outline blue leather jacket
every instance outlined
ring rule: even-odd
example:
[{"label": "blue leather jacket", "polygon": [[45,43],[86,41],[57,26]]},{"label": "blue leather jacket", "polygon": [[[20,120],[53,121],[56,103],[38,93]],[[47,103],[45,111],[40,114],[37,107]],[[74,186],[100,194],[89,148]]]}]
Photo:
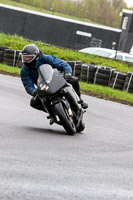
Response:
[{"label": "blue leather jacket", "polygon": [[46,55],[41,52],[40,58],[36,61],[35,65],[28,68],[25,64],[22,65],[21,72],[21,79],[27,93],[31,95],[35,88],[35,85],[37,85],[38,73],[38,69],[40,65],[44,64],[48,64],[52,66],[53,68],[57,68],[60,72],[64,72],[65,75],[68,72],[72,74],[72,69],[70,65],[64,62],[58,58],[54,56]]}]

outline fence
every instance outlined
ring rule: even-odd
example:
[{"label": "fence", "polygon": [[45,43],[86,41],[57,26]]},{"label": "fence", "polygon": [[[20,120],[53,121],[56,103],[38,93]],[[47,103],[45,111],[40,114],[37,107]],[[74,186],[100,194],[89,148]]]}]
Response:
[{"label": "fence", "polygon": [[37,40],[53,45],[73,49],[80,49],[91,46],[95,46],[108,48],[112,49],[112,43],[115,42],[117,47],[121,32],[121,29],[114,28],[105,26],[93,24],[65,18],[46,14],[15,7],[2,4],[0,4],[0,32],[4,32],[6,34],[12,34],[10,35],[16,34],[23,37],[28,39],[37,41]]}]

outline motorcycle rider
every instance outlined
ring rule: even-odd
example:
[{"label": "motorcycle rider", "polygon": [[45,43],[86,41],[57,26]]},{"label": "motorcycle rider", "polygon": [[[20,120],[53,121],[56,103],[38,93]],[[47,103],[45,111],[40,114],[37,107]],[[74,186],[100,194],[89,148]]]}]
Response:
[{"label": "motorcycle rider", "polygon": [[34,108],[45,111],[40,99],[39,98],[37,94],[37,89],[36,91],[35,85],[37,85],[38,75],[38,69],[40,65],[44,64],[48,64],[52,66],[52,68],[57,68],[58,71],[63,72],[64,72],[66,81],[72,85],[77,93],[80,99],[80,102],[83,109],[87,109],[88,108],[88,104],[85,103],[81,98],[80,88],[79,85],[78,80],[77,78],[72,76],[72,69],[70,65],[65,62],[54,56],[48,55],[43,54],[38,48],[35,44],[27,44],[22,50],[20,54],[22,59],[22,63],[23,63],[21,70],[21,79],[27,93],[31,95],[32,97],[30,101],[30,105]]}]

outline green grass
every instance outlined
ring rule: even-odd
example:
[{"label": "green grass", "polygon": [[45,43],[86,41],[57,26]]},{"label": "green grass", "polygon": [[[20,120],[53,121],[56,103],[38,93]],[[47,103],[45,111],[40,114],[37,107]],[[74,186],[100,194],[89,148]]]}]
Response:
[{"label": "green grass", "polygon": [[102,94],[105,95],[105,99],[106,97],[107,96],[113,99],[113,98],[122,101],[120,100],[126,101],[132,103],[133,103],[133,94],[129,93],[126,91],[122,91],[117,89],[113,89],[109,87],[105,86],[98,85],[85,83],[86,82],[80,82],[80,86],[82,90],[84,90],[94,92],[98,95],[97,96]]},{"label": "green grass", "polygon": [[14,67],[13,67],[6,65],[0,63],[0,71],[12,73],[17,74],[19,75],[20,73],[20,68]]}]

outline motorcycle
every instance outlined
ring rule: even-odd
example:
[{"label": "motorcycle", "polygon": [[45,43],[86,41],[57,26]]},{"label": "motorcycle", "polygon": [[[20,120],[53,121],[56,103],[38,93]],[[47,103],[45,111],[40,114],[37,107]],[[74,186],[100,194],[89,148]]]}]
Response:
[{"label": "motorcycle", "polygon": [[51,120],[51,126],[55,121],[55,123],[60,125],[64,127],[65,131],[70,135],[74,135],[76,132],[80,132],[79,133],[83,131],[85,127],[85,125],[83,122],[83,116],[84,112],[80,104],[80,100],[77,94],[73,88],[71,84],[67,83],[63,76],[62,76],[58,73],[57,69],[53,69],[50,65],[46,64],[40,66],[38,70],[39,74],[39,76],[37,84],[37,90],[38,96],[43,104],[44,108],[49,115],[47,118]]}]

